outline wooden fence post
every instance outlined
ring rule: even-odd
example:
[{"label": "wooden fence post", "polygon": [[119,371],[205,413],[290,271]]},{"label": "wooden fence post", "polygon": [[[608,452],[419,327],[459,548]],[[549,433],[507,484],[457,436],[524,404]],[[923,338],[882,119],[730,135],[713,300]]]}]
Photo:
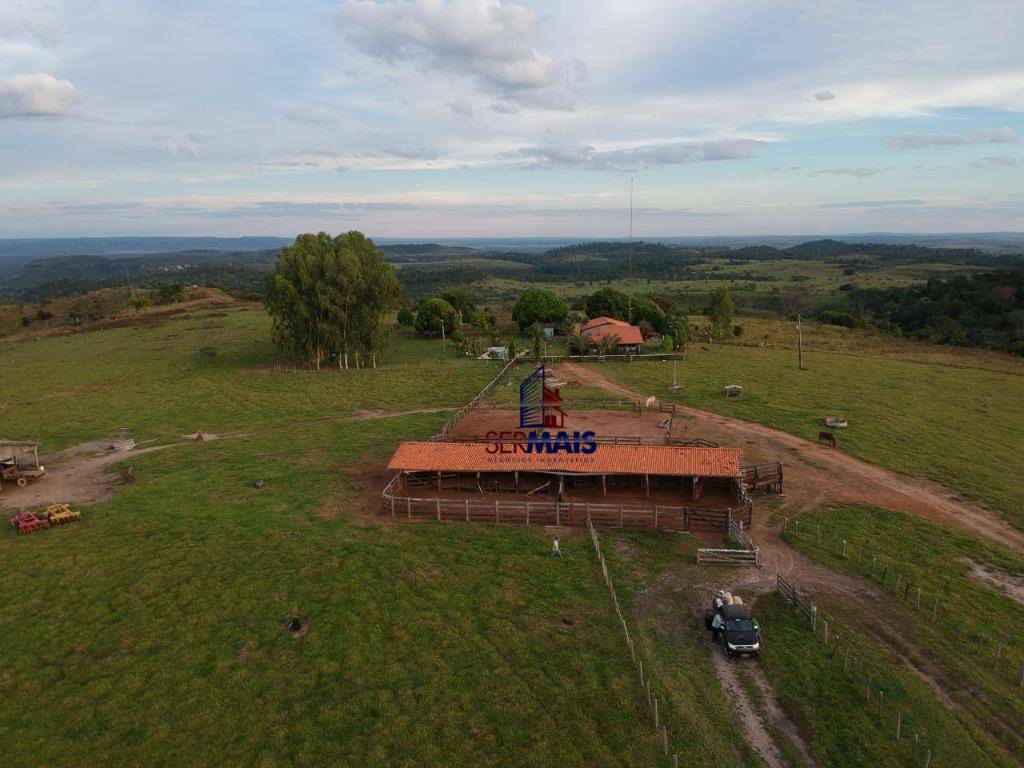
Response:
[{"label": "wooden fence post", "polygon": [[410,520],[412,516],[411,513],[411,497],[407,497],[407,515]]},{"label": "wooden fence post", "polygon": [[924,768],[929,768],[930,764],[931,756],[931,750],[929,749],[926,753],[924,764]]},{"label": "wooden fence post", "polygon": [[879,717],[883,717],[884,703],[884,691],[879,690],[879,707],[878,714],[879,712]]},{"label": "wooden fence post", "polygon": [[844,539],[842,542],[842,548],[841,557],[842,559],[846,559],[846,553],[847,541]]},{"label": "wooden fence post", "polygon": [[441,519],[441,501],[439,497],[436,501],[436,512],[437,520],[440,521]]},{"label": "wooden fence post", "polygon": [[898,710],[897,713],[895,733],[895,739],[898,741],[900,738],[901,732],[902,716],[902,712]]},{"label": "wooden fence post", "polygon": [[932,617],[932,622],[935,623],[937,616],[937,612],[939,601],[937,597],[936,597],[933,604]]},{"label": "wooden fence post", "polygon": [[915,610],[919,610],[920,608],[921,593],[922,591],[920,587],[918,587],[916,596],[915,605]]},{"label": "wooden fence post", "polygon": [[894,593],[898,593],[901,581],[902,581],[902,574],[897,574],[896,580],[894,588]]},{"label": "wooden fence post", "polygon": [[662,726],[662,735],[664,754],[667,756],[669,752],[668,751],[667,726]]},{"label": "wooden fence post", "polygon": [[659,725],[659,705],[657,697],[654,697],[654,720],[656,729]]},{"label": "wooden fence post", "polygon": [[820,548],[821,544],[821,529],[820,525],[816,525],[816,530],[817,544]]},{"label": "wooden fence post", "polygon": [[469,502],[467,498],[464,502],[465,504],[465,522],[469,522],[470,519],[469,514]]}]

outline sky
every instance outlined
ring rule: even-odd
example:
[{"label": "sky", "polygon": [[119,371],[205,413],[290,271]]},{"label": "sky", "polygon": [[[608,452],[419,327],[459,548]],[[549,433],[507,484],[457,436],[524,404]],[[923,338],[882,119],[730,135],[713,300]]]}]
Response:
[{"label": "sky", "polygon": [[0,5],[0,237],[139,235],[292,235],[304,231],[359,229],[375,237],[509,236],[622,237],[628,233],[629,180],[633,179],[635,236],[1024,231],[1024,17],[1020,0],[807,0],[632,0],[628,2],[453,0],[235,2],[231,0],[1,0]]}]

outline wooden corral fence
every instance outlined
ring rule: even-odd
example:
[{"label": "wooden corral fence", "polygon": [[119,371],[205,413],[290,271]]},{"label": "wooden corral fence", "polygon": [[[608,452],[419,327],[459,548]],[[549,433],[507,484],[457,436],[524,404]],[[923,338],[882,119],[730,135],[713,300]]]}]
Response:
[{"label": "wooden corral fence", "polygon": [[783,464],[778,462],[745,466],[740,469],[744,487],[750,495],[760,497],[783,495]]},{"label": "wooden corral fence", "polygon": [[385,488],[383,495],[383,512],[409,519],[432,519],[442,521],[498,523],[533,525],[585,526],[587,517],[598,527],[677,531],[728,531],[732,520],[749,526],[752,510],[749,505],[740,508],[706,509],[678,506],[615,504],[574,501],[569,502],[466,498],[423,498],[404,495],[407,489],[402,476],[397,474]]},{"label": "wooden corral fence", "polygon": [[781,575],[777,575],[777,591],[783,595],[794,607],[808,618],[812,629],[816,629],[817,617],[817,607],[805,596],[800,594],[793,585],[789,582]]},{"label": "wooden corral fence", "polygon": [[541,357],[541,361],[546,363],[569,362],[622,362],[631,363],[635,361],[663,361],[684,360],[683,352],[673,353],[617,354],[601,355],[597,354],[577,355],[546,355]]},{"label": "wooden corral fence", "polygon": [[[592,438],[596,444],[645,446],[650,445],[658,446],[663,445],[689,447],[706,447],[717,448],[720,444],[700,438],[679,438],[666,436],[658,437],[634,436],[596,436]],[[490,438],[485,435],[458,435],[449,434],[435,436],[432,440],[444,442],[465,443],[482,443],[503,442],[497,438]]]},{"label": "wooden corral fence", "polygon": [[468,413],[480,407],[489,393],[493,390],[506,373],[515,365],[522,353],[506,363],[496,377],[486,384],[478,394],[452,415],[435,438],[445,439]]},{"label": "wooden corral fence", "polygon": [[[678,406],[673,403],[657,402],[648,408],[644,401],[628,399],[575,398],[564,401],[560,407],[564,410],[627,410],[637,412],[643,412],[649,410],[672,414],[677,412]],[[506,410],[513,406],[508,402],[495,402],[487,401],[480,403],[479,407],[501,410]]]},{"label": "wooden corral fence", "polygon": [[727,521],[727,534],[740,545],[741,549],[711,548],[697,548],[697,563],[710,563],[760,566],[759,551],[747,534],[742,519],[735,519],[730,516]]}]

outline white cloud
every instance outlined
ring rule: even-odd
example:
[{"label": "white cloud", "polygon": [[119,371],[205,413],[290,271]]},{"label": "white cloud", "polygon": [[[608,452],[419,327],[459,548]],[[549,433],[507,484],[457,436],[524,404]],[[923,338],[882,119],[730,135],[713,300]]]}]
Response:
[{"label": "white cloud", "polygon": [[1024,163],[1024,158],[1015,157],[1013,156],[997,155],[995,156],[988,156],[975,158],[972,162],[972,166],[977,167],[1013,167]]},{"label": "white cloud", "polygon": [[71,82],[44,73],[17,75],[0,80],[0,118],[31,116],[56,116],[64,114],[79,100],[80,94]]},{"label": "white cloud", "polygon": [[940,146],[954,146],[976,144],[1000,144],[1018,142],[1019,138],[1012,128],[1005,126],[995,129],[968,133],[910,133],[894,135],[887,137],[887,143],[893,148],[899,150],[909,150]]},{"label": "white cloud", "polygon": [[814,98],[818,101],[830,101],[835,99],[836,97],[833,91],[827,88],[819,90],[814,93]]},{"label": "white cloud", "polygon": [[833,168],[816,171],[810,174],[812,176],[844,176],[858,178],[866,178],[874,176],[889,169],[886,168],[876,168],[872,167],[858,168],[852,168],[840,167],[838,168]]},{"label": "white cloud", "polygon": [[536,17],[533,11],[523,6],[503,3],[499,0],[403,0],[387,3],[370,0],[345,0],[337,11],[344,31],[361,51],[374,58],[394,65],[413,64],[422,69],[433,69],[473,77],[482,90],[502,95],[507,100],[553,108],[565,108],[566,97],[542,96],[536,92],[577,84],[586,79],[586,68],[581,60],[562,62],[534,48]]},{"label": "white cloud", "polygon": [[506,159],[517,161],[520,167],[549,169],[558,168],[573,168],[586,170],[615,171],[633,170],[642,167],[728,160],[747,159],[755,156],[755,150],[766,142],[750,139],[731,139],[717,141],[660,143],[623,148],[599,150],[592,146],[580,144],[555,144],[523,148],[501,154]]}]

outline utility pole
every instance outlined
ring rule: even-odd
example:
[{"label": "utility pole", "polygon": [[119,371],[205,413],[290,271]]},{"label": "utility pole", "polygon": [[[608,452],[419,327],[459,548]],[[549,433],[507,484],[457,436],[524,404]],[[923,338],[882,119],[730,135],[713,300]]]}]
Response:
[{"label": "utility pole", "polygon": [[798,316],[796,325],[798,340],[798,364],[800,370],[804,370],[802,338],[801,316],[798,312]]},{"label": "utility pole", "polygon": [[629,289],[628,312],[627,322],[632,323],[632,306],[634,290],[633,279],[633,197],[634,177],[630,176],[630,182],[629,205],[629,231],[627,251],[627,280]]},{"label": "utility pole", "polygon": [[677,383],[677,360],[673,360],[673,377],[671,391],[676,392],[680,387]]}]

